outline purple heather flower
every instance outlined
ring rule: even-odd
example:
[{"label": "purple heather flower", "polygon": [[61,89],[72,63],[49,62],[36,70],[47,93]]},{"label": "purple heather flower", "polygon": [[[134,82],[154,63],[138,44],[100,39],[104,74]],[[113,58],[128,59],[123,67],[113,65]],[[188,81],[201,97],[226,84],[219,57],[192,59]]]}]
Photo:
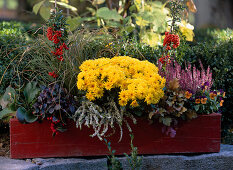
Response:
[{"label": "purple heather flower", "polygon": [[[200,61],[201,70],[198,70],[194,65],[192,68],[191,64],[186,65],[186,66],[183,70],[181,67],[176,61],[174,61],[170,63],[172,64],[166,65],[165,71],[161,63],[158,63],[159,73],[161,76],[166,78],[166,83],[169,83],[171,80],[176,79],[179,81],[180,87],[181,89],[186,91],[191,90],[193,95],[202,85],[202,84],[206,86],[208,88],[205,90],[210,90],[211,87],[213,83],[212,80],[212,74],[209,67],[208,67],[206,71]],[[204,86],[203,89],[205,88]]]}]

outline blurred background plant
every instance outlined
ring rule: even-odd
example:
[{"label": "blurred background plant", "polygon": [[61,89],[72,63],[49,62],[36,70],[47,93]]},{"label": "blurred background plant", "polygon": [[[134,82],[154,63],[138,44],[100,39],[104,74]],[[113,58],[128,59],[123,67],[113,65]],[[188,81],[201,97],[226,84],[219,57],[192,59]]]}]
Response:
[{"label": "blurred background plant", "polygon": [[[86,12],[82,13],[78,13],[78,11],[76,7],[70,5],[69,1],[65,0],[57,3],[57,5],[65,9],[63,14],[67,16],[67,22],[71,31],[82,28],[87,28],[92,29],[103,28],[108,31],[112,33],[111,35],[116,36],[122,36],[127,39],[134,39],[147,44],[153,47],[156,47],[161,44],[163,37],[164,32],[169,29],[169,23],[171,19],[173,13],[177,13],[177,11],[171,11],[172,8],[166,7],[168,3],[160,1],[137,0],[133,1],[129,0],[117,0],[113,1],[107,0],[99,0],[87,1],[90,3],[86,7]],[[48,0],[42,0],[33,5],[33,13],[41,15],[43,19],[47,20],[50,16],[50,9],[52,9],[54,5],[54,1]],[[193,31],[193,26],[187,23],[187,18],[183,17],[183,20],[176,20],[179,29],[187,39],[187,40],[192,41],[194,35]],[[188,13],[187,11],[195,12],[196,11],[191,9],[195,7],[195,6],[192,0],[186,1],[180,1],[185,5],[187,9],[185,12]],[[183,12],[182,11],[182,16],[185,16]],[[191,3],[193,5],[188,5]]]}]

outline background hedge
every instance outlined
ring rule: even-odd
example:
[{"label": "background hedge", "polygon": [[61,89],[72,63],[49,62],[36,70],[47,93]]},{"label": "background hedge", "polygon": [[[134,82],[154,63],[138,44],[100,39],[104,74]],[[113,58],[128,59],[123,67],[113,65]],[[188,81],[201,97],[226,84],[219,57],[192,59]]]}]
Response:
[{"label": "background hedge", "polygon": [[[18,65],[20,58],[20,57],[26,48],[26,44],[34,38],[40,31],[35,34],[33,33],[39,28],[37,24],[24,23],[13,21],[8,22],[4,21],[0,23],[0,75],[0,81],[3,77],[3,81],[1,82],[0,89],[0,95],[4,93],[5,88],[11,83],[16,83],[17,79],[16,72],[17,74],[17,64],[19,71],[22,67],[23,69],[23,64],[19,65]],[[13,79],[14,76],[14,81]]]}]

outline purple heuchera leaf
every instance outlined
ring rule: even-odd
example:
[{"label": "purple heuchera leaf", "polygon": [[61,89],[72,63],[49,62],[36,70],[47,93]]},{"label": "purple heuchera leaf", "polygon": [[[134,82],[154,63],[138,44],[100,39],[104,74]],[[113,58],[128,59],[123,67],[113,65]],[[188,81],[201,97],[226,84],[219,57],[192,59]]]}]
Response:
[{"label": "purple heuchera leaf", "polygon": [[191,90],[194,94],[196,92],[198,88],[200,88],[202,84],[208,84],[207,89],[208,90],[210,89],[213,83],[212,80],[212,73],[209,66],[206,71],[201,62],[200,60],[201,71],[199,70],[194,66],[192,68],[191,64],[188,64],[183,70],[181,67],[176,61],[172,61],[172,63],[166,65],[165,71],[163,70],[162,65],[161,63],[158,64],[159,72],[159,73],[161,76],[166,78],[166,82],[169,83],[171,80],[176,79],[178,80],[180,85],[181,89],[187,91],[187,90]]},{"label": "purple heuchera leaf", "polygon": [[176,135],[176,130],[171,127],[168,127],[168,133],[169,133],[171,138],[174,138]]},{"label": "purple heuchera leaf", "polygon": [[172,137],[170,138],[174,138],[176,135],[176,130],[173,128],[169,126],[170,127],[166,126],[163,126],[162,129],[162,133],[165,133],[166,135]]}]

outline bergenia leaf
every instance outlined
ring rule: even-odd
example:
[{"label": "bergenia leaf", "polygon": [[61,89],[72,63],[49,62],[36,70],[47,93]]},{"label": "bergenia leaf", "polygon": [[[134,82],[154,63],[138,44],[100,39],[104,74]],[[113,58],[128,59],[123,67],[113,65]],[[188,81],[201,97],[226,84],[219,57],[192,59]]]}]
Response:
[{"label": "bergenia leaf", "polygon": [[6,108],[1,111],[0,112],[0,119],[2,119],[10,115],[15,114],[15,111],[12,110],[8,108]]},{"label": "bergenia leaf", "polygon": [[0,102],[0,106],[1,105],[3,109],[7,107],[9,105],[7,104],[13,103],[16,96],[16,92],[15,89],[9,86],[10,87],[7,87],[5,92],[1,98]]},{"label": "bergenia leaf", "polygon": [[25,121],[26,109],[23,107],[19,107],[16,112],[16,116],[20,123],[25,123]]},{"label": "bergenia leaf", "polygon": [[25,98],[29,104],[30,103],[35,99],[35,98],[39,92],[41,90],[37,87],[37,83],[35,82],[29,82],[24,89],[23,93],[25,97]]},{"label": "bergenia leaf", "polygon": [[29,112],[26,112],[25,119],[25,120],[27,123],[31,123],[35,122],[38,118],[38,117]]}]

